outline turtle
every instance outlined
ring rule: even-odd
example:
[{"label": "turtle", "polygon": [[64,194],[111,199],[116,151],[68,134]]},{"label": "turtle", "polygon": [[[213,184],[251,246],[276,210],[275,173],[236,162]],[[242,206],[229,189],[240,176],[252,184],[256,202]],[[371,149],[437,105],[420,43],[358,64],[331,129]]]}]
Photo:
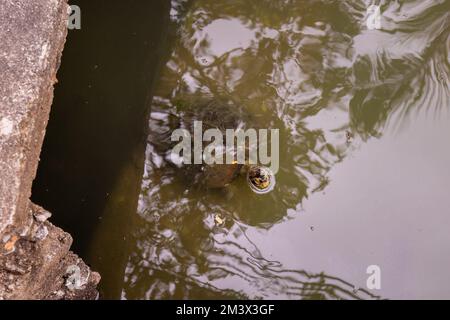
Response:
[{"label": "turtle", "polygon": [[[247,175],[246,180],[252,190],[259,194],[265,193],[271,191],[275,183],[275,179],[274,175],[269,168],[258,165],[244,164],[238,164],[236,161],[230,164],[186,164],[181,167],[182,174],[189,183],[194,185],[203,186],[209,189],[216,189],[225,188],[241,175]],[[223,132],[227,129],[234,129],[238,128],[245,129],[250,124],[254,126],[255,124],[251,116],[235,103],[225,99],[213,99],[196,101],[189,104],[181,104],[178,114],[179,126],[185,128],[192,133],[194,131],[193,124],[195,120],[202,120],[204,131],[210,128],[217,128]]]}]

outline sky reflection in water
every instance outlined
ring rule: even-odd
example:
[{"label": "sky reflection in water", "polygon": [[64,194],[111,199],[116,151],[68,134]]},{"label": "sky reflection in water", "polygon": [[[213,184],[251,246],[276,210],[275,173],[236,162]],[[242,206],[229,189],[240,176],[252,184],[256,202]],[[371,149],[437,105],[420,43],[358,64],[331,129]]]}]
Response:
[{"label": "sky reflection in water", "polygon": [[[133,226],[133,243],[126,269],[122,298],[333,298],[418,297],[424,295],[449,298],[450,290],[442,287],[450,261],[441,255],[450,249],[448,234],[439,226],[449,226],[448,210],[450,206],[444,194],[450,188],[447,164],[450,157],[448,143],[449,67],[449,1],[382,1],[382,30],[367,30],[364,24],[366,1],[196,1],[173,3],[172,24],[178,29],[171,40],[171,52],[158,80],[154,93],[144,175],[136,220]],[[175,126],[173,118],[179,117],[202,96],[228,98],[250,115],[248,126],[280,129],[280,167],[274,192],[262,196],[252,193],[242,178],[223,190],[199,189],[180,177],[180,171],[167,161],[165,146]],[[365,290],[366,268],[372,264],[380,265],[383,273],[383,288],[379,291]],[[218,214],[225,222],[221,225],[214,219]],[[419,263],[421,257],[427,257],[427,263]]]}]

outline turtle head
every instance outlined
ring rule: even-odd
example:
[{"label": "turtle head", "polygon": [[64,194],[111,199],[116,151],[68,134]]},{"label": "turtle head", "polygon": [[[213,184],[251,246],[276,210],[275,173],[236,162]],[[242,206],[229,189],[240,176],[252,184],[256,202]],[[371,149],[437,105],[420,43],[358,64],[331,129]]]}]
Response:
[{"label": "turtle head", "polygon": [[255,193],[262,194],[267,193],[271,191],[275,185],[275,177],[273,173],[269,168],[262,166],[258,166],[254,165],[256,166],[252,166],[248,169],[247,176],[247,181],[250,187]]}]

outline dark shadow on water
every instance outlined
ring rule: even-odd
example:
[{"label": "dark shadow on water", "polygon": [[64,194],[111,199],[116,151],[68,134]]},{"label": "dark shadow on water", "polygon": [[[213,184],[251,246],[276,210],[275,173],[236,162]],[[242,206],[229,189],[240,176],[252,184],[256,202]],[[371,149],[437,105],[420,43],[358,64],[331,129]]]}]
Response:
[{"label": "dark shadow on water", "polygon": [[[70,2],[79,6],[82,14],[81,30],[69,30],[69,36],[65,47],[49,123],[36,179],[34,183],[32,200],[53,213],[52,222],[69,232],[74,238],[73,250],[78,253],[102,275],[102,285],[109,286],[107,297],[120,297],[120,289],[111,288],[115,278],[120,278],[124,264],[124,241],[119,240],[126,235],[130,217],[135,213],[143,167],[148,112],[152,86],[165,46],[170,6],[166,1],[131,1],[79,0]],[[95,237],[96,229],[109,227],[109,237]],[[121,185],[121,198],[111,200],[112,195],[117,195],[117,184]],[[113,224],[109,222],[108,215],[119,215]],[[92,245],[102,249],[92,254]]]}]

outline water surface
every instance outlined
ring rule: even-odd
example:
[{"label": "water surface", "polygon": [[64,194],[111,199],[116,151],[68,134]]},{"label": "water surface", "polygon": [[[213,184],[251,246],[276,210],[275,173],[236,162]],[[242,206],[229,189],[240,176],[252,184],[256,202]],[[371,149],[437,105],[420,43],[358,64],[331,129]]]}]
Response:
[{"label": "water surface", "polygon": [[[130,299],[272,298],[305,299],[450,298],[450,211],[450,171],[449,118],[450,42],[450,1],[379,1],[382,13],[381,30],[368,30],[365,21],[369,1],[198,1],[171,1],[169,50],[161,59],[162,65],[151,91],[152,98],[146,106],[150,111],[144,168],[124,166],[112,187],[113,191],[93,232],[84,257],[96,268],[112,274],[103,278],[103,296]],[[199,97],[228,99],[250,116],[246,125],[280,129],[280,168],[275,189],[267,195],[255,195],[241,177],[222,190],[198,188],[184,178],[167,157],[167,144],[176,119],[183,119],[186,107],[195,108]],[[366,288],[366,268],[371,265],[380,266],[382,278],[380,291]],[[129,189],[130,178],[141,186],[138,193]],[[125,256],[122,263],[115,263],[114,251]],[[138,204],[124,209],[117,204],[123,201]],[[116,232],[125,222],[128,226],[126,234]],[[136,149],[136,154],[144,154],[144,150]],[[113,248],[107,239],[115,239]]]}]

